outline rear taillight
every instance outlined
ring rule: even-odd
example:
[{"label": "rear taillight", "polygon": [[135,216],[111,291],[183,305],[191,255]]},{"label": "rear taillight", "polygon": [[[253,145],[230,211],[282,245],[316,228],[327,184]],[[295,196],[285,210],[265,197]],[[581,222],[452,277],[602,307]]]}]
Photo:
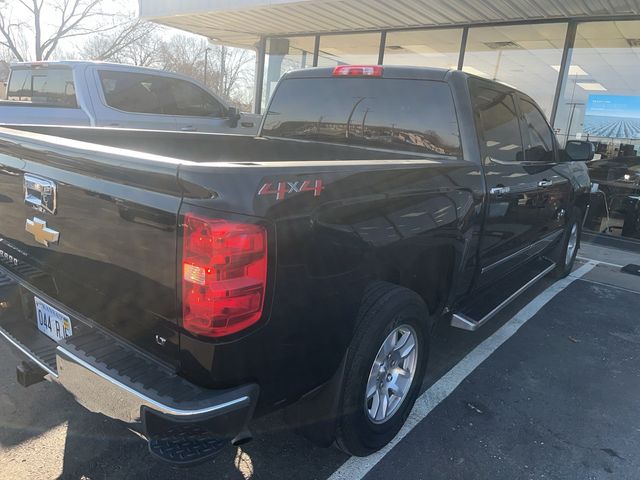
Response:
[{"label": "rear taillight", "polygon": [[378,65],[341,65],[335,67],[333,71],[333,76],[359,76],[382,77],[383,73],[383,67]]},{"label": "rear taillight", "polygon": [[220,337],[238,332],[256,323],[262,315],[266,286],[267,264],[267,236],[265,228],[260,225],[205,218],[190,214],[184,216],[182,272],[183,327],[190,332],[211,337]]}]

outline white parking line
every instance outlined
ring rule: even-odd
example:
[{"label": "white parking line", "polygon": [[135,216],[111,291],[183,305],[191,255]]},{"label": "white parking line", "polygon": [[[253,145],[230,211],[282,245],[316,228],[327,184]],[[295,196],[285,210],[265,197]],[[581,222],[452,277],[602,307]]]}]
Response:
[{"label": "white parking line", "polygon": [[351,480],[362,479],[376,464],[440,403],[450,395],[461,383],[468,376],[498,348],[515,333],[546,304],[574,281],[585,275],[599,263],[596,261],[590,261],[573,272],[567,277],[556,282],[541,293],[494,333],[480,344],[419,397],[405,424],[393,440],[381,450],[367,457],[352,457],[330,476],[328,480]]},{"label": "white parking line", "polygon": [[591,279],[586,279],[582,278],[581,281],[599,286],[610,289],[613,289],[636,294],[640,294],[640,291],[630,289],[620,286],[608,283],[599,282]]},{"label": "white parking line", "polygon": [[579,255],[575,257],[579,260],[590,262],[596,262],[594,263],[610,266],[619,268],[623,268],[623,265],[620,265],[604,261],[592,259],[587,257],[579,256]]}]

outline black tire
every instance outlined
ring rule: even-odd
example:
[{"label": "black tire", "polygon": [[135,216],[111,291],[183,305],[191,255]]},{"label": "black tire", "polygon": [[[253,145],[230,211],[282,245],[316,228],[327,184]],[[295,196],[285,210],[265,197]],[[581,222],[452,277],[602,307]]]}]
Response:
[{"label": "black tire", "polygon": [[[557,279],[560,279],[565,277],[572,271],[575,261],[580,243],[581,233],[581,218],[579,209],[574,209],[570,217],[562,237],[560,252],[558,256],[557,266],[550,272],[550,276]],[[575,239],[576,245],[572,255],[567,260],[567,252],[572,235],[572,232],[575,225],[576,231],[576,237]]]},{"label": "black tire", "polygon": [[[377,451],[391,441],[403,425],[413,406],[418,395],[423,379],[429,351],[428,309],[421,297],[414,292],[405,288],[382,282],[376,282],[368,291],[363,300],[358,316],[358,321],[355,333],[348,351],[336,433],[336,443],[339,448],[350,455],[365,456]],[[370,418],[365,406],[365,390],[373,363],[383,342],[394,329],[402,325],[411,326],[417,337],[417,361],[412,382],[397,410],[383,423],[374,423]]]}]

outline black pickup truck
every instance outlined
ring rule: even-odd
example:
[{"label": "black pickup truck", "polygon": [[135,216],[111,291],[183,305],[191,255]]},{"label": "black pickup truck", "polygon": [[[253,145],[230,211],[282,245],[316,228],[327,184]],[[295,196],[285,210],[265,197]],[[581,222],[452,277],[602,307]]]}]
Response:
[{"label": "black pickup truck", "polygon": [[343,66],[290,72],[279,82],[257,137],[231,135],[36,126],[4,126],[0,132],[0,333],[22,357],[16,373],[25,387],[46,377],[61,384],[89,409],[136,425],[149,441],[150,452],[165,460],[185,464],[205,459],[230,442],[237,445],[249,440],[252,418],[285,407],[287,421],[320,444],[335,443],[349,454],[366,455],[389,443],[404,422],[421,388],[429,351],[430,332],[438,320],[469,331],[476,329],[543,275],[567,276],[575,259],[591,183],[584,162],[593,156],[592,144],[576,141],[561,150],[544,116],[531,98],[506,86],[456,71],[402,67]]}]

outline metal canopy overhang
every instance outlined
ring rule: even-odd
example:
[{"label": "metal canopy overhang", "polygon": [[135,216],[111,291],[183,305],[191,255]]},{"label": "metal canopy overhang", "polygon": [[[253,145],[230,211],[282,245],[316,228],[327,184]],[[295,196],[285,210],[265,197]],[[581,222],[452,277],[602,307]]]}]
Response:
[{"label": "metal canopy overhang", "polygon": [[426,27],[550,21],[570,18],[579,19],[636,16],[640,15],[640,0],[485,0],[235,0],[139,0],[140,18],[150,21],[208,37],[215,42],[237,46],[254,47],[262,36],[275,36],[381,30]]}]

